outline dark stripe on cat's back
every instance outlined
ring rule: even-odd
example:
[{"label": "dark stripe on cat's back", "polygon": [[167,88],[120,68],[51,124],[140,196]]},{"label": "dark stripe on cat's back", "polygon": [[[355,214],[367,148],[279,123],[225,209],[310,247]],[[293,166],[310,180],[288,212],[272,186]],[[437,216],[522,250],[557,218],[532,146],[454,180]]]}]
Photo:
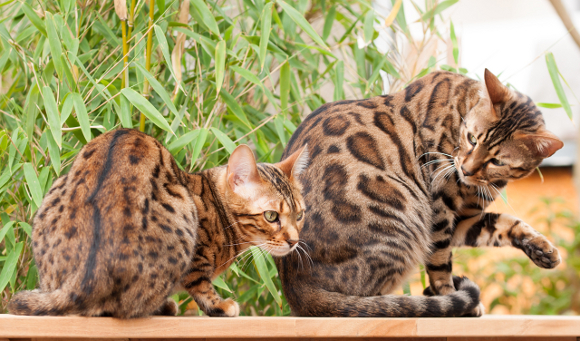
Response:
[{"label": "dark stripe on cat's back", "polygon": [[98,251],[101,247],[102,228],[101,223],[101,214],[100,209],[96,202],[96,198],[102,186],[112,169],[113,165],[113,160],[115,148],[120,137],[129,133],[127,130],[117,130],[114,134],[109,146],[106,160],[102,170],[101,171],[95,188],[93,192],[86,202],[93,206],[93,233],[92,242],[87,259],[85,273],[80,287],[87,296],[92,292],[94,283],[90,283],[94,277],[94,273],[97,263],[96,259]]},{"label": "dark stripe on cat's back", "polygon": [[416,173],[409,169],[412,163],[410,155],[403,144],[399,136],[396,132],[395,125],[392,118],[385,112],[378,111],[374,113],[374,125],[390,137],[393,144],[397,147],[399,156],[399,161],[403,171],[407,177],[412,178],[425,196],[429,196],[427,189],[423,187],[424,183],[418,180]]},{"label": "dark stripe on cat's back", "polygon": [[99,176],[96,187],[92,194],[87,198],[87,202],[93,203],[95,198],[97,194],[100,190],[105,180],[109,174],[112,169],[113,161],[113,152],[120,137],[129,133],[129,131],[125,130],[117,130],[114,134],[108,149],[107,158],[102,170]]}]

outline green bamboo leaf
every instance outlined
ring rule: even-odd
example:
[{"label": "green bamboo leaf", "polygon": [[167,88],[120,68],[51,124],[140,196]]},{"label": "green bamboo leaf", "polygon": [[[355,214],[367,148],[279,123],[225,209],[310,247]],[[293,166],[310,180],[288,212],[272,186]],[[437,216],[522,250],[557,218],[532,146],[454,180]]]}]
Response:
[{"label": "green bamboo leaf", "polygon": [[0,292],[4,291],[5,287],[13,276],[16,269],[17,263],[20,255],[24,246],[24,242],[18,242],[12,250],[8,255],[5,262],[0,275]]},{"label": "green bamboo leaf", "polygon": [[441,2],[435,5],[435,7],[425,13],[422,17],[422,21],[429,21],[435,17],[437,15],[446,9],[458,2],[460,0],[449,0]]},{"label": "green bamboo leaf", "polygon": [[210,39],[204,36],[202,36],[188,29],[187,29],[180,27],[176,27],[175,30],[176,31],[183,33],[188,36],[192,38],[203,47],[203,48],[208,54],[213,56],[215,55],[216,43]]},{"label": "green bamboo leaf", "polygon": [[228,109],[245,124],[248,128],[252,128],[250,123],[245,114],[242,108],[236,99],[230,94],[225,91],[221,91],[220,94]]},{"label": "green bamboo leaf", "polygon": [[[35,122],[38,114],[38,110],[37,106],[40,93],[39,86],[35,82],[27,93],[24,107],[24,111],[26,118],[26,126],[25,126],[27,138],[31,139],[33,134]],[[2,68],[0,66],[0,71]]]},{"label": "green bamboo leaf", "polygon": [[22,6],[21,8],[24,13],[33,25],[37,28],[39,32],[45,36],[47,36],[47,34],[44,22],[42,20],[30,6],[27,2],[22,2]]},{"label": "green bamboo leaf", "polygon": [[214,135],[220,142],[228,152],[230,154],[235,150],[236,146],[234,142],[225,134],[218,129],[216,128],[212,128],[210,129]]},{"label": "green bamboo leaf", "polygon": [[224,78],[225,65],[226,49],[226,42],[222,40],[217,43],[215,53],[215,57],[216,91],[216,98],[218,94],[219,95]]},{"label": "green bamboo leaf", "polygon": [[371,75],[369,79],[366,87],[366,91],[369,91],[370,88],[375,82],[378,78],[380,74],[380,71],[387,60],[386,58],[381,58],[379,61],[378,65],[375,66],[373,72]]},{"label": "green bamboo leaf", "polygon": [[140,94],[136,92],[130,88],[125,88],[120,91],[128,100],[150,120],[156,125],[162,129],[171,133],[171,134],[175,135],[171,129],[171,128],[166,120],[152,104]]},{"label": "green bamboo leaf", "polygon": [[271,25],[272,15],[272,9],[273,3],[269,2],[271,3],[266,4],[263,10],[261,18],[262,23],[261,24],[261,31],[259,56],[260,64],[260,69],[263,69],[265,63],[268,44],[270,36]]},{"label": "green bamboo leaf", "polygon": [[336,18],[336,5],[333,5],[329,10],[325,18],[325,22],[324,23],[322,39],[325,41],[327,40],[331,32],[335,18]]},{"label": "green bamboo leaf", "polygon": [[195,163],[204,145],[209,132],[208,130],[204,128],[200,128],[198,137],[195,142],[195,143],[191,157],[192,162],[191,163],[191,167],[190,172],[193,168]]},{"label": "green bamboo leaf", "polygon": [[265,88],[261,80],[253,73],[248,70],[242,68],[234,65],[233,65],[229,67],[229,68],[239,74],[247,80],[261,87],[261,88]]},{"label": "green bamboo leaf", "polygon": [[324,42],[308,22],[298,11],[288,4],[282,0],[278,0],[278,2],[288,16],[307,34],[318,44],[322,47],[328,50],[328,48]]},{"label": "green bamboo leaf", "polygon": [[546,54],[546,62],[549,73],[552,80],[553,85],[562,106],[571,120],[573,119],[571,108],[559,78],[559,72],[553,55],[551,52]]},{"label": "green bamboo leaf", "polygon": [[34,170],[34,166],[30,163],[24,163],[23,167],[25,178],[31,193],[33,200],[37,207],[41,207],[43,193],[37,176]]},{"label": "green bamboo leaf", "polygon": [[279,137],[280,141],[285,148],[286,145],[286,139],[284,127],[284,119],[282,116],[278,115],[274,120],[276,131]]},{"label": "green bamboo leaf", "polygon": [[50,132],[45,132],[46,136],[49,154],[52,166],[55,171],[56,175],[60,175],[61,168],[60,151],[60,150],[54,139],[54,138]]},{"label": "green bamboo leaf", "polygon": [[19,224],[29,237],[32,238],[32,227],[28,224],[24,222],[19,222]]},{"label": "green bamboo leaf", "polygon": [[208,28],[214,34],[221,39],[219,28],[213,14],[211,12],[203,0],[191,0],[192,4],[199,14],[203,21],[203,22]]},{"label": "green bamboo leaf", "polygon": [[179,116],[179,113],[172,101],[169,95],[165,90],[164,86],[149,72],[142,66],[136,62],[135,66],[136,65],[142,73],[147,79],[154,90],[161,98],[167,106],[168,108],[174,115]]},{"label": "green bamboo leaf", "polygon": [[232,291],[224,281],[221,276],[217,276],[212,282],[213,285],[226,291],[232,293]]},{"label": "green bamboo leaf", "polygon": [[290,70],[290,66],[288,62],[284,62],[286,63],[281,67],[280,74],[280,100],[282,113],[286,113],[288,109],[288,103],[290,91],[291,84],[290,75],[291,71]]},{"label": "green bamboo leaf", "polygon": [[132,128],[133,126],[132,120],[131,117],[131,107],[129,103],[129,101],[125,96],[121,96],[120,101],[120,110],[118,110],[118,115],[121,122],[122,127],[127,128]]},{"label": "green bamboo leaf", "polygon": [[6,223],[0,231],[0,242],[2,242],[8,231],[16,222],[15,221],[11,221],[7,223]]},{"label": "green bamboo leaf", "polygon": [[372,40],[373,35],[374,31],[373,25],[375,20],[375,14],[373,9],[370,9],[365,16],[364,25],[364,32],[363,30],[364,39],[365,43],[366,43]]},{"label": "green bamboo leaf", "polygon": [[458,48],[458,44],[454,28],[453,22],[450,22],[450,38],[452,43],[453,49],[453,54],[454,60],[456,65],[459,65],[458,60],[458,55],[459,51]]},{"label": "green bamboo leaf", "polygon": [[50,12],[46,12],[45,15],[46,30],[53,62],[57,72],[59,79],[64,79],[64,70],[62,62],[62,45],[56,29],[53,16]]},{"label": "green bamboo leaf", "polygon": [[168,145],[167,148],[171,153],[175,155],[179,152],[187,145],[197,138],[200,132],[200,130],[195,130],[187,133],[181,136],[177,139]]},{"label": "green bamboo leaf", "polygon": [[87,142],[91,140],[91,136],[90,125],[89,119],[86,107],[82,98],[80,94],[74,92],[68,94],[67,101],[73,101],[74,106],[81,129],[82,132]]},{"label": "green bamboo leaf", "polygon": [[49,86],[44,86],[42,92],[44,100],[44,104],[46,111],[47,115],[47,119],[50,129],[52,135],[55,141],[59,148],[61,148],[62,140],[62,126],[60,121],[60,117],[55,99],[52,90]]},{"label": "green bamboo leaf", "polygon": [[269,274],[268,268],[265,260],[258,247],[253,246],[249,249],[251,249],[253,260],[257,270],[261,278],[274,299],[281,308],[282,302],[280,295],[273,282]]},{"label": "green bamboo leaf", "polygon": [[410,286],[409,282],[407,280],[403,285],[402,287],[404,295],[410,296],[411,295]]},{"label": "green bamboo leaf", "polygon": [[551,109],[562,108],[562,105],[558,103],[536,103],[537,106],[540,107]]},{"label": "green bamboo leaf", "polygon": [[[179,82],[173,70],[171,56],[169,52],[169,49],[165,34],[162,29],[158,25],[154,25],[155,34],[160,48],[164,57],[167,67],[172,75],[176,82]],[[159,82],[156,83],[160,86]],[[177,111],[175,108],[175,114]]]}]

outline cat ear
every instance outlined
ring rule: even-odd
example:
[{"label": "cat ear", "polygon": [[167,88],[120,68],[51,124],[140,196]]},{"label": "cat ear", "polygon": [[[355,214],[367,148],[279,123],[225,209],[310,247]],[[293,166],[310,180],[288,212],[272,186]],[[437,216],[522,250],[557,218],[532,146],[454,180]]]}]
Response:
[{"label": "cat ear", "polygon": [[239,145],[232,153],[229,159],[227,169],[227,181],[230,187],[234,192],[242,186],[246,186],[254,184],[258,184],[262,182],[262,180],[258,172],[256,162],[252,150],[246,145]]},{"label": "cat ear", "polygon": [[284,160],[275,165],[282,170],[289,178],[291,178],[300,174],[305,170],[308,164],[308,149],[306,143],[302,148],[298,150]]},{"label": "cat ear", "polygon": [[508,88],[500,82],[498,78],[492,73],[487,69],[485,69],[484,78],[487,91],[492,104],[503,103],[510,99],[511,94]]},{"label": "cat ear", "polygon": [[547,158],[553,155],[555,152],[563,147],[563,142],[557,137],[552,133],[546,130],[542,130],[532,135],[533,134],[529,134],[523,135],[520,138],[529,149],[533,152],[536,157]]}]

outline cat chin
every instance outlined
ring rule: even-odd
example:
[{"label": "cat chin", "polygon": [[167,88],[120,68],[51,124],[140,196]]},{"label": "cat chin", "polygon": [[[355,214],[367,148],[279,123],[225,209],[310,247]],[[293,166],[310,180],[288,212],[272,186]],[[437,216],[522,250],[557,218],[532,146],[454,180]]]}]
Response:
[{"label": "cat chin", "polygon": [[269,253],[274,257],[283,257],[289,254],[293,251],[294,251],[294,248],[291,248],[286,251],[271,250]]}]

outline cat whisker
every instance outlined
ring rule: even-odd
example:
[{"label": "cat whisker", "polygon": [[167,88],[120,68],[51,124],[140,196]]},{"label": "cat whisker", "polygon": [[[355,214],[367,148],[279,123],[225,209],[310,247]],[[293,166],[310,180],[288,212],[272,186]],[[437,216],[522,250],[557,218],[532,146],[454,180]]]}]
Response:
[{"label": "cat whisker", "polygon": [[433,186],[435,184],[435,180],[442,174],[446,171],[453,167],[456,167],[453,165],[449,165],[444,168],[436,173],[435,177],[433,178],[431,182]]},{"label": "cat whisker", "polygon": [[429,161],[422,165],[421,168],[423,168],[431,164],[444,162],[449,161],[453,161],[453,159],[439,159],[435,160]]},{"label": "cat whisker", "polygon": [[241,221],[237,221],[233,223],[232,224],[224,228],[224,230],[226,230],[235,224],[239,223]]},{"label": "cat whisker", "polygon": [[[310,266],[313,267],[313,261],[311,257],[305,249],[303,248],[298,244],[297,247],[297,251],[298,249],[302,250],[308,259],[310,263]],[[304,244],[307,246],[307,245],[305,242]]]},{"label": "cat whisker", "polygon": [[426,152],[422,154],[416,159],[418,160],[425,155],[430,154],[441,154],[446,156],[453,157],[452,155],[446,153],[440,152]]},{"label": "cat whisker", "polygon": [[313,250],[310,248],[310,247],[304,240],[300,239],[299,240],[298,242],[301,243],[311,251]]}]

